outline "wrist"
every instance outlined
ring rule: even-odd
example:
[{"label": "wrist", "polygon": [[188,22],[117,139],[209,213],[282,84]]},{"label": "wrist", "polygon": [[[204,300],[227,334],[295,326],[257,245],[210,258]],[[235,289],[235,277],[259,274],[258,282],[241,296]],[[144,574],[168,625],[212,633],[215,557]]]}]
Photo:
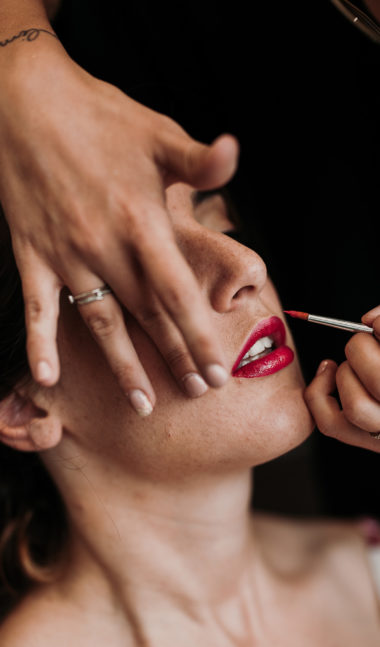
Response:
[{"label": "wrist", "polygon": [[0,68],[1,72],[0,79],[5,74],[9,66],[13,67],[13,62],[24,57],[30,57],[41,48],[41,44],[46,39],[57,40],[54,34],[54,30],[51,25],[48,17],[44,0],[5,0],[1,0],[0,5]]},{"label": "wrist", "polygon": [[8,83],[15,87],[26,79],[29,74],[33,74],[40,68],[45,68],[46,64],[52,56],[54,61],[57,54],[63,54],[67,55],[63,47],[50,24],[47,22],[43,26],[39,25],[30,27],[26,26],[11,34],[8,38],[0,39],[0,86],[5,88]]}]

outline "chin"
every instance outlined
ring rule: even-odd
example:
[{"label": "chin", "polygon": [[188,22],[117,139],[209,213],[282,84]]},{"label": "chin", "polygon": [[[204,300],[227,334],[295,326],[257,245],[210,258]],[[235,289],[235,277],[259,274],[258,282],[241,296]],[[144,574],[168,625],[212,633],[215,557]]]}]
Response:
[{"label": "chin", "polygon": [[252,390],[247,383],[255,380],[239,380],[236,386],[233,401],[234,416],[224,407],[224,419],[229,421],[228,428],[223,431],[228,433],[228,460],[238,466],[250,468],[281,456],[304,442],[311,434],[314,428],[314,423],[303,397],[304,385],[300,372],[296,366],[287,370],[289,379],[283,380],[281,373],[268,379],[264,378],[256,381]]},{"label": "chin", "polygon": [[201,398],[191,399],[184,397],[160,356],[147,342],[149,348],[150,376],[156,388],[157,404],[151,416],[146,419],[131,418],[128,411],[127,421],[118,427],[125,427],[128,453],[133,452],[132,461],[134,468],[160,479],[182,478],[187,475],[228,472],[250,468],[278,457],[304,442],[313,430],[314,424],[304,400],[304,383],[297,359],[277,373],[263,377],[250,379],[232,378],[222,389],[211,389]]},{"label": "chin", "polygon": [[253,458],[251,467],[267,462],[285,454],[303,443],[311,434],[314,428],[314,423],[302,397],[302,401],[297,409],[297,417],[289,416],[284,412],[274,417],[272,430],[266,434],[267,441],[263,447],[260,455],[256,454]]}]

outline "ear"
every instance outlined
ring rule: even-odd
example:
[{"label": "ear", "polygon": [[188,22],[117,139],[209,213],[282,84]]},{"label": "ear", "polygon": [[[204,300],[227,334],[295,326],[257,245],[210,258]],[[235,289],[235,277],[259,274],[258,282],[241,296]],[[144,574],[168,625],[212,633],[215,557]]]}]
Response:
[{"label": "ear", "polygon": [[60,442],[62,435],[62,426],[60,420],[55,416],[39,408],[27,397],[15,390],[8,396],[0,401],[0,441],[13,448],[22,451],[40,451],[53,448]]}]

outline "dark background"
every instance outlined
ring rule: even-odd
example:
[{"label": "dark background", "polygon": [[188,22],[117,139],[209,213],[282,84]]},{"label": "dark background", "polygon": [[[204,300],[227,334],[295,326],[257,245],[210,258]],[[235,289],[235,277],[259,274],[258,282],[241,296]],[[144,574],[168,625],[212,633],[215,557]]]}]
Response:
[{"label": "dark background", "polygon": [[[164,3],[92,0],[65,0],[54,27],[71,56],[91,73],[118,86],[130,96],[176,119],[193,136],[208,143],[221,132],[235,133],[241,144],[240,171],[229,186],[245,225],[248,244],[261,253],[280,292],[284,307],[358,321],[363,313],[379,303],[378,274],[379,98],[380,49],[345,19],[327,0],[256,2],[248,8],[238,0],[223,7],[219,2]],[[378,482],[380,456],[344,445],[315,433],[303,446],[255,471],[255,505],[263,509],[302,515],[380,515],[380,498]],[[311,379],[321,359],[329,357],[342,362],[348,334],[292,320],[291,324],[307,381]]]}]

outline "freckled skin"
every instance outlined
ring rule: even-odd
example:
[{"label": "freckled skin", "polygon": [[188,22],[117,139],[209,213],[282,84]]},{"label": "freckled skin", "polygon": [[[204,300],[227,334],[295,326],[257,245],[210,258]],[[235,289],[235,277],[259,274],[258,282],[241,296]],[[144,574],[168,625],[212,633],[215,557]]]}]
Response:
[{"label": "freckled skin", "polygon": [[[297,645],[347,645],[378,645],[378,611],[356,533],[327,528],[251,513],[251,467],[276,457],[305,440],[313,425],[303,398],[304,385],[297,358],[278,372],[259,378],[231,378],[222,389],[209,389],[202,398],[186,399],[151,340],[128,314],[124,315],[133,342],[156,388],[157,404],[151,416],[141,419],[134,413],[78,313],[63,297],[58,335],[63,377],[54,389],[38,389],[32,399],[54,419],[63,421],[63,438],[56,448],[40,453],[63,496],[71,520],[70,563],[61,581],[35,591],[9,621],[7,635],[20,635],[24,645],[31,635],[46,635],[43,647],[59,636],[65,646],[70,641],[93,647],[108,645],[212,645],[228,643],[256,644],[259,627],[262,645],[294,645],[295,626]],[[231,370],[257,323],[274,315],[283,318],[281,305],[259,256],[225,236],[202,226],[203,215],[192,211],[189,186],[174,186],[166,192],[175,232],[211,306],[215,335],[220,337]],[[295,349],[288,329],[285,343]]]},{"label": "freckled skin", "polygon": [[[201,469],[214,470],[251,466],[270,460],[302,442],[312,430],[312,423],[303,399],[303,381],[297,359],[277,373],[261,378],[245,379],[231,378],[222,389],[210,389],[202,398],[192,399],[184,398],[159,353],[137,323],[126,314],[127,326],[133,342],[156,389],[157,404],[152,415],[144,419],[136,416],[121,393],[106,363],[75,309],[63,300],[61,320],[58,337],[62,362],[62,378],[54,394],[67,430],[72,432],[93,453],[141,475],[169,479]],[[207,297],[212,304],[215,335],[219,335],[231,368],[256,322],[275,314],[284,320],[280,303],[273,285],[266,277],[265,266],[257,254],[222,234],[208,229],[195,219],[190,197],[190,188],[185,185],[174,185],[168,192],[168,204],[177,238]],[[286,343],[294,349],[293,341],[287,329]]]}]

